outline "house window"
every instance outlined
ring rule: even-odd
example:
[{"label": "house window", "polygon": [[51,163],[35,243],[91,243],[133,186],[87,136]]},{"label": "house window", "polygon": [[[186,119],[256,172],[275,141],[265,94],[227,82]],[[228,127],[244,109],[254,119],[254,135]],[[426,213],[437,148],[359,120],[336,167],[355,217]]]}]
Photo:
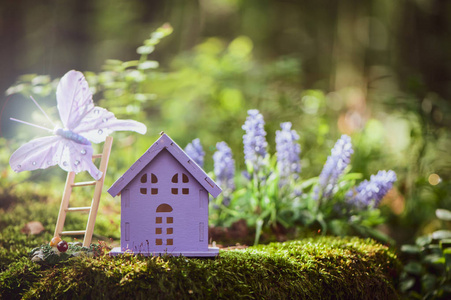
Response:
[{"label": "house window", "polygon": [[[172,183],[176,184],[177,187],[175,187],[171,188],[171,193],[175,195],[178,195],[180,191],[182,195],[188,195],[189,193],[189,189],[188,187],[184,188],[186,187],[179,188],[182,186],[187,186],[187,185],[189,182],[189,176],[184,173],[176,173],[172,178]],[[178,190],[180,189],[181,191]]]},{"label": "house window", "polygon": [[157,207],[156,211],[157,215],[155,222],[156,223],[155,230],[155,234],[156,236],[155,241],[155,245],[161,246],[166,245],[170,246],[174,244],[173,236],[174,232],[173,224],[174,220],[170,214],[173,210],[171,206],[167,204],[162,204]]},{"label": "house window", "polygon": [[129,241],[130,239],[130,224],[129,222],[125,222],[125,241]]},{"label": "house window", "polygon": [[149,174],[145,173],[140,177],[141,188],[140,186],[140,193],[147,196],[149,188],[150,188],[150,193],[151,195],[155,195],[158,194],[158,188],[154,186],[157,182],[158,184],[158,179],[156,175],[154,173],[150,173],[150,182],[148,182],[148,175]]},{"label": "house window", "polygon": [[142,184],[143,183],[147,183],[147,173],[146,173],[142,175],[140,180]]},{"label": "house window", "polygon": [[204,222],[199,222],[199,242],[203,242],[204,240]]},{"label": "house window", "polygon": [[166,204],[162,204],[158,206],[156,212],[172,212],[172,207],[170,205]]}]

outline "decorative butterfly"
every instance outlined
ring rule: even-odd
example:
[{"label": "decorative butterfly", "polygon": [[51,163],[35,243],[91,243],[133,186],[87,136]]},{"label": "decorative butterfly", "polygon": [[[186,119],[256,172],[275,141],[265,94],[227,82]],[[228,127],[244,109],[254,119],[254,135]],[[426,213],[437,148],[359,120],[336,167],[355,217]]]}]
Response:
[{"label": "decorative butterfly", "polygon": [[103,142],[109,134],[115,131],[134,131],[144,135],[147,130],[146,126],[139,122],[131,120],[118,120],[113,113],[103,108],[95,106],[92,99],[92,94],[89,90],[88,84],[81,72],[71,70],[62,77],[57,87],[57,108],[64,128],[60,128],[55,125],[32,97],[32,99],[38,107],[55,127],[53,130],[26,122],[11,118],[16,121],[44,129],[53,133],[53,135],[34,139],[23,145],[12,154],[10,160],[10,166],[16,172],[29,170],[44,169],[57,164],[64,170],[78,173],[86,170],[95,180],[99,180],[102,175],[92,161],[93,149],[90,142],[98,143]]}]

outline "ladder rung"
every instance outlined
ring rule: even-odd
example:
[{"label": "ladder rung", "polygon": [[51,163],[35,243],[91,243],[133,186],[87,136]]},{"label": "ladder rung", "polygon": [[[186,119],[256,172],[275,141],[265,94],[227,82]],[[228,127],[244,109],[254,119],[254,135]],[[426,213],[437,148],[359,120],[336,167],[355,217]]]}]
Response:
[{"label": "ladder rung", "polygon": [[86,232],[86,230],[82,230],[80,231],[64,231],[59,234],[61,235],[84,235]]},{"label": "ladder rung", "polygon": [[66,209],[66,211],[90,211],[91,209],[91,207],[73,207]]},{"label": "ladder rung", "polygon": [[84,182],[78,182],[71,185],[72,187],[85,186],[94,185],[98,182],[96,181],[88,181]]},{"label": "ladder rung", "polygon": [[103,157],[102,156],[102,154],[93,154],[92,157],[94,159]]}]

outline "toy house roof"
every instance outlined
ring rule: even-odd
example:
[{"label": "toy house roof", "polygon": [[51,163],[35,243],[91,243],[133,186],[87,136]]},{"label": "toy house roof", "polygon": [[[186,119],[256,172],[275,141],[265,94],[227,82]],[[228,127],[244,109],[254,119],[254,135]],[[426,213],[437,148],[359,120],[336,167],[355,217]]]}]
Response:
[{"label": "toy house roof", "polygon": [[167,135],[162,133],[160,138],[112,185],[108,191],[113,197],[118,195],[155,157],[163,150],[166,149],[199,183],[204,188],[214,197],[216,198],[222,191],[212,179]]}]

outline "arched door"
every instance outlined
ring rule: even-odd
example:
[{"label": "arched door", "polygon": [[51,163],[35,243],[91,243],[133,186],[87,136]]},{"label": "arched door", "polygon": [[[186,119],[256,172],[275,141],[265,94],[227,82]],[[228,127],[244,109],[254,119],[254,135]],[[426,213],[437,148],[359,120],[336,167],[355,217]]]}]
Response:
[{"label": "arched door", "polygon": [[173,225],[174,221],[171,213],[173,210],[171,206],[167,204],[162,204],[157,207],[156,211],[155,228],[155,245],[160,246],[165,245],[170,246],[174,244],[173,238],[174,230]]}]

